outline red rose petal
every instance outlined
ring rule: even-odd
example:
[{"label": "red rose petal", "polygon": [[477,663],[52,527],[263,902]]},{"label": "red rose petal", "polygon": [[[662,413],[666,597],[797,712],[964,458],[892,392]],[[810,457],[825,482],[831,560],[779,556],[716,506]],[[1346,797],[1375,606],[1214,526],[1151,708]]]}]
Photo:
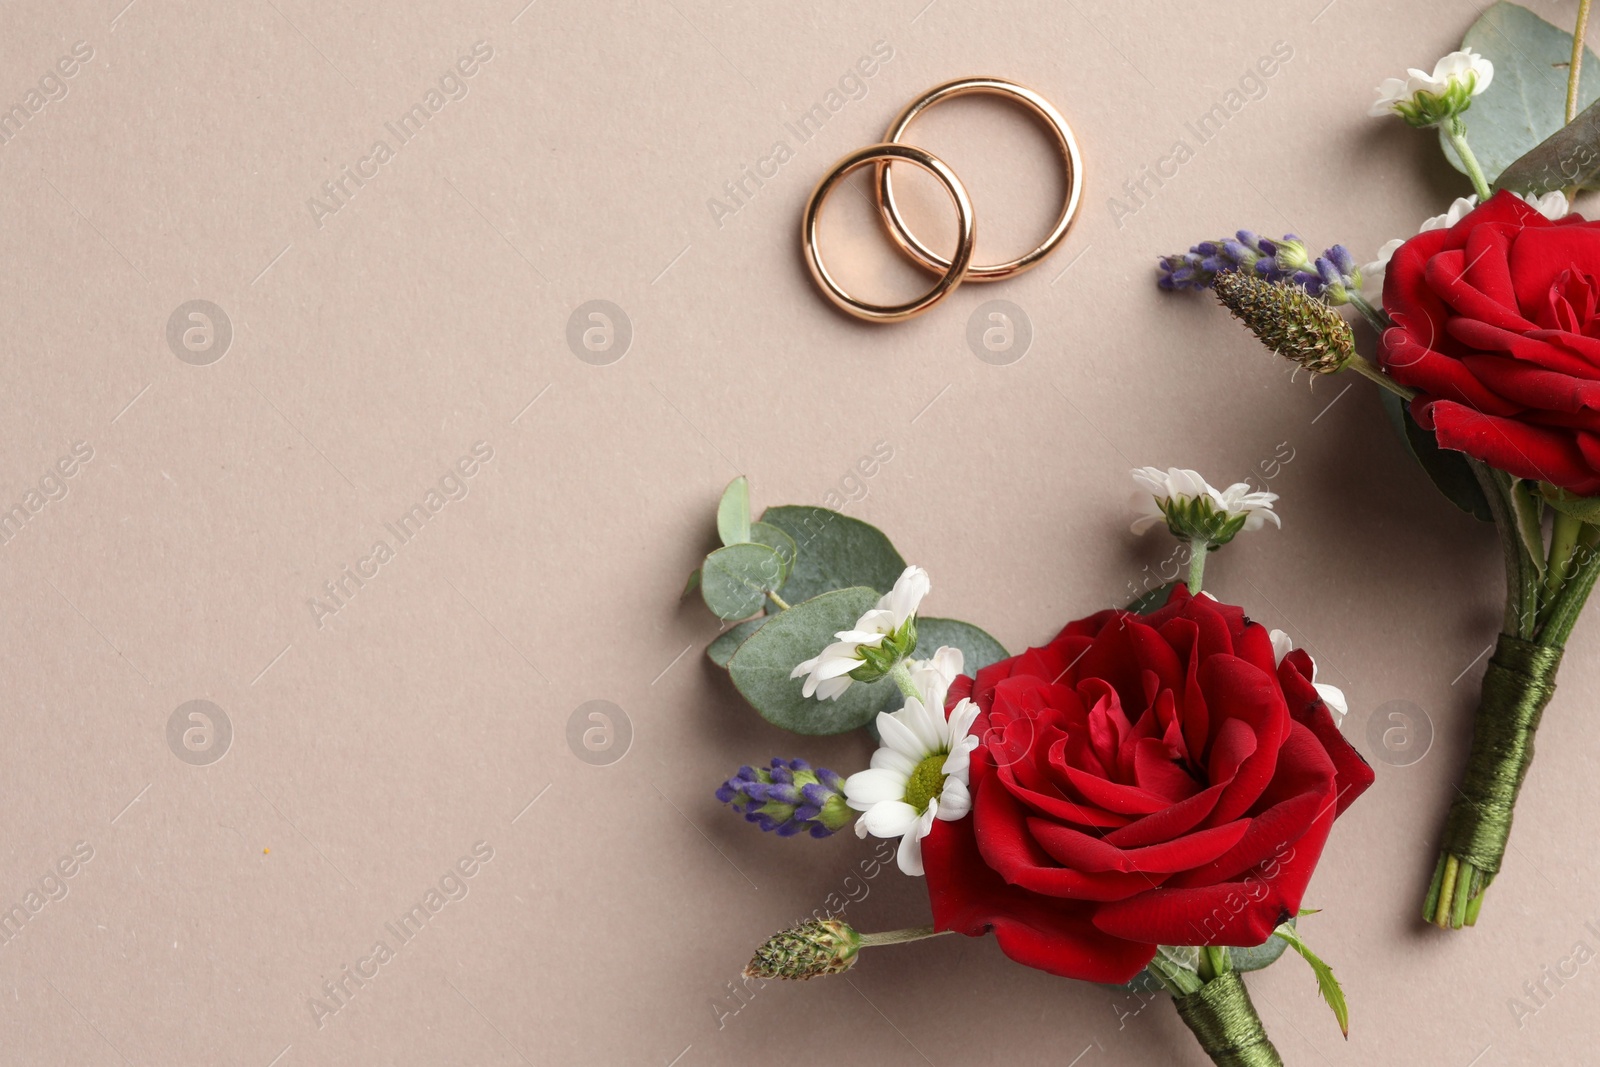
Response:
[{"label": "red rose petal", "polygon": [[1516,476],[1550,482],[1584,496],[1600,492],[1600,474],[1583,459],[1572,434],[1482,413],[1448,400],[1437,400],[1412,407],[1420,424],[1434,430],[1440,447],[1466,452]]},{"label": "red rose petal", "polygon": [[1210,815],[1225,786],[1220,784],[1211,786],[1192,797],[1157,812],[1130,822],[1105,834],[1106,842],[1121,848],[1133,848],[1163,842],[1191,831]]},{"label": "red rose petal", "polygon": [[1543,317],[1548,309],[1551,289],[1564,272],[1571,271],[1600,274],[1600,231],[1592,226],[1527,228],[1516,239],[1511,249],[1509,264],[1518,302],[1525,318],[1548,325]]},{"label": "red rose petal", "polygon": [[1165,876],[1174,872],[1188,871],[1211,863],[1233,850],[1250,829],[1251,820],[1240,820],[1142,848],[1122,849],[1093,836],[1039,819],[1028,819],[1028,833],[1051,858],[1071,869],[1089,873],[1109,871]]},{"label": "red rose petal", "polygon": [[1155,954],[1156,944],[1111,937],[1095,927],[1090,917],[1095,906],[1039,896],[1006,884],[984,861],[976,846],[970,818],[953,822],[937,821],[921,845],[935,928],[978,937],[992,930],[1003,952],[1021,964],[1067,978],[1111,984],[1125,984],[1146,967]]},{"label": "red rose petal", "polygon": [[1335,817],[1335,799],[1329,795],[1319,809],[1321,813],[1299,839],[1285,844],[1283,852],[1240,880],[1190,888],[1157,888],[1124,900],[1104,903],[1092,915],[1096,927],[1118,937],[1145,936],[1159,944],[1200,944],[1250,946],[1262,944],[1279,924],[1298,913],[1304,893]]}]

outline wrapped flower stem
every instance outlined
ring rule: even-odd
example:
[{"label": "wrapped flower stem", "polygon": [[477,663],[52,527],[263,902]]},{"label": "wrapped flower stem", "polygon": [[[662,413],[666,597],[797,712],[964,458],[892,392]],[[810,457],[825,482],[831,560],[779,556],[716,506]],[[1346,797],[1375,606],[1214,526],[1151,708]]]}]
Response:
[{"label": "wrapped flower stem", "polygon": [[1500,471],[1472,462],[1502,538],[1507,572],[1507,597],[1504,626],[1484,674],[1467,765],[1449,812],[1442,847],[1424,904],[1424,920],[1448,930],[1476,924],[1484,893],[1501,868],[1508,845],[1516,799],[1533,759],[1535,731],[1554,693],[1564,645],[1600,571],[1600,527],[1560,510],[1556,513],[1548,548],[1544,550],[1540,520],[1542,505],[1528,487]]},{"label": "wrapped flower stem", "polygon": [[1239,973],[1229,971],[1212,978],[1193,993],[1185,996],[1175,996],[1174,1003],[1180,1017],[1193,1033],[1204,1051],[1218,1067],[1282,1067],[1283,1061],[1267,1035]]}]

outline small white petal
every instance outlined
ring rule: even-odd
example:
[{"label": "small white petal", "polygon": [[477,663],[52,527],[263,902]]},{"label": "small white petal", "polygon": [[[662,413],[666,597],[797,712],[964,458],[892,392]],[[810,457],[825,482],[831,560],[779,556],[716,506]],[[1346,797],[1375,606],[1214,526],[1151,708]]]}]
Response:
[{"label": "small white petal", "polygon": [[1269,635],[1272,645],[1276,662],[1281,665],[1284,658],[1293,648],[1293,642],[1289,635],[1283,630],[1274,629],[1270,631]]},{"label": "small white petal", "polygon": [[882,744],[918,762],[929,754],[929,751],[913,731],[893,714],[879,716],[877,723]]},{"label": "small white petal", "polygon": [[[907,756],[888,747],[880,747],[874,751],[869,763],[870,768],[893,771],[907,778],[914,772],[917,763]],[[879,713],[880,719],[890,713]]]},{"label": "small white petal", "polygon": [[946,779],[938,800],[937,818],[946,821],[956,821],[966,816],[971,811],[971,797],[966,783],[956,778],[952,777]]},{"label": "small white petal", "polygon": [[847,675],[837,678],[824,680],[816,684],[816,697],[820,700],[838,700],[850,687],[854,680]]},{"label": "small white petal", "polygon": [[860,816],[859,823],[865,827],[867,832],[877,837],[895,837],[905,833],[914,827],[919,815],[912,806],[902,801],[887,801],[875,805]]},{"label": "small white petal", "polygon": [[938,809],[938,799],[932,798],[927,809],[902,839],[897,855],[898,864],[903,872],[912,876],[922,876],[924,872],[920,842],[930,831]]},{"label": "small white petal", "polygon": [[887,769],[875,768],[854,773],[845,780],[844,787],[847,805],[859,811],[864,811],[880,802],[904,799],[909,780],[907,775]]},{"label": "small white petal", "polygon": [[889,592],[878,601],[878,610],[887,610],[893,615],[893,625],[887,629],[897,628],[916,613],[921,601],[931,589],[931,583],[927,573],[921,568],[914,565],[907,567]]},{"label": "small white petal", "polygon": [[937,725],[920,700],[907,699],[903,707],[891,715],[905,726],[915,736],[924,751],[931,753],[944,747],[943,717],[941,713]]},{"label": "small white petal", "polygon": [[1348,713],[1348,705],[1342,690],[1332,685],[1321,683],[1314,683],[1314,687],[1323,701],[1338,720],[1342,720]]}]

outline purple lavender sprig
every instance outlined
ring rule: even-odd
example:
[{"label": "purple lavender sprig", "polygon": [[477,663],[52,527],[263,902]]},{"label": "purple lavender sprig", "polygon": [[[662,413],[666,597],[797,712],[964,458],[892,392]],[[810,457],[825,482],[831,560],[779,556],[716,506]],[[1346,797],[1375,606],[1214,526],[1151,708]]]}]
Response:
[{"label": "purple lavender sprig", "polygon": [[744,766],[717,789],[716,796],[766,831],[775,831],[780,837],[794,836],[805,830],[814,838],[827,837],[848,823],[855,814],[845,803],[842,776],[824,768],[812,768],[805,760],[773,758],[769,769]]},{"label": "purple lavender sprig", "polygon": [[1337,244],[1313,260],[1304,241],[1291,233],[1280,239],[1263,238],[1248,230],[1239,230],[1234,237],[1202,242],[1192,247],[1188,253],[1160,257],[1158,261],[1158,286],[1168,290],[1200,290],[1213,288],[1217,274],[1238,270],[1253,272],[1265,281],[1292,283],[1336,306],[1351,301],[1351,293],[1359,293],[1361,282],[1360,271],[1346,247]]}]

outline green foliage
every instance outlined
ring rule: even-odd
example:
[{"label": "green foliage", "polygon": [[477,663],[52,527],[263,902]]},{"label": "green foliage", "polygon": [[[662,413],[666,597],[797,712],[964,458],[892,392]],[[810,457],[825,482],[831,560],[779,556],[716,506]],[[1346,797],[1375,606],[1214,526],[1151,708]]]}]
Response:
[{"label": "green foliage", "polygon": [[1274,936],[1283,940],[1300,954],[1312,968],[1321,994],[1334,1013],[1344,1036],[1348,1039],[1349,1027],[1349,1017],[1348,1008],[1341,988],[1330,967],[1308,947],[1288,922],[1274,930]]},{"label": "green foliage", "polygon": [[838,631],[850,628],[880,597],[874,589],[857,587],[827,592],[776,614],[742,642],[728,664],[735,687],[763,718],[777,726],[800,734],[819,735],[842,733],[863,726],[875,716],[896,689],[889,679],[868,683],[855,682],[838,701],[822,701],[802,696],[803,678],[789,677],[796,665],[819,654]]},{"label": "green foliage", "polygon": [[[1566,74],[1573,44],[1571,33],[1553,25],[1523,6],[1500,1],[1492,6],[1466,31],[1461,48],[1473,50],[1493,62],[1494,76],[1489,88],[1475,98],[1464,116],[1470,146],[1490,183],[1565,125]],[[1581,78],[1579,108],[1583,108],[1600,97],[1600,77]],[[1441,145],[1448,160],[1459,170],[1466,173],[1441,127]],[[1583,69],[1600,75],[1600,61],[1586,48]]]},{"label": "green foliage", "polygon": [[786,599],[793,604],[832,590],[861,586],[885,594],[905,569],[906,562],[880,530],[868,524],[824,508],[801,506],[768,507],[762,516],[762,522],[777,527],[789,535],[797,545],[797,560],[786,586]]},{"label": "green foliage", "polygon": [[1404,401],[1387,390],[1381,390],[1380,397],[1393,426],[1404,442],[1408,451],[1440,492],[1456,506],[1481,521],[1493,522],[1493,515],[1487,499],[1464,454],[1440,448],[1433,434],[1420,426],[1412,417]]},{"label": "green foliage", "polygon": [[728,484],[719,503],[717,514],[718,533],[723,544],[729,546],[750,541],[751,514],[747,479],[741,475]]},{"label": "green foliage", "polygon": [[784,569],[780,555],[768,546],[746,542],[734,544],[718,549],[707,556],[702,568],[701,591],[705,603],[718,617],[729,621],[744,619],[761,611],[767,593],[779,589],[783,583]]}]

